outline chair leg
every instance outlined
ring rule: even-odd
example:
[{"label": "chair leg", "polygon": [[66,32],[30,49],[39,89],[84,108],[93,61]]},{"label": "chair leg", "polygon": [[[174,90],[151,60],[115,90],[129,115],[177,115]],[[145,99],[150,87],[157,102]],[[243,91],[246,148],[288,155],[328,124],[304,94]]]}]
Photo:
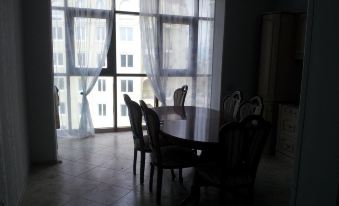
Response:
[{"label": "chair leg", "polygon": [[149,187],[149,191],[152,192],[153,182],[154,168],[154,166],[151,162],[150,166],[151,166],[150,174]]},{"label": "chair leg", "polygon": [[145,162],[145,152],[143,151],[141,152],[141,156],[140,171],[140,184],[143,184],[144,182],[144,178]]},{"label": "chair leg", "polygon": [[134,149],[134,153],[133,166],[133,174],[136,175],[136,167],[137,155],[137,151],[138,153],[137,149]]},{"label": "chair leg", "polygon": [[182,170],[182,168],[179,168],[179,183],[182,184],[183,184]]},{"label": "chair leg", "polygon": [[162,183],[163,169],[160,167],[158,167],[157,170],[157,189],[156,200],[157,204],[161,204],[161,195]]},{"label": "chair leg", "polygon": [[174,170],[175,169],[171,169],[172,181],[174,181],[176,177]]}]

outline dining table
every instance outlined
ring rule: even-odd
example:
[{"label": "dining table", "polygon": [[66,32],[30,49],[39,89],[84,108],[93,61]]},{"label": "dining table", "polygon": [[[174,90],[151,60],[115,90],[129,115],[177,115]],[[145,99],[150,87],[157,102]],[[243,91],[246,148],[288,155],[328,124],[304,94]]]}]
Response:
[{"label": "dining table", "polygon": [[168,140],[174,144],[177,144],[199,150],[210,149],[216,147],[219,139],[218,136],[219,129],[220,115],[219,111],[209,108],[200,107],[192,106],[164,106],[160,107],[156,107],[152,108],[157,114],[159,118],[160,122],[160,133],[165,136]]}]

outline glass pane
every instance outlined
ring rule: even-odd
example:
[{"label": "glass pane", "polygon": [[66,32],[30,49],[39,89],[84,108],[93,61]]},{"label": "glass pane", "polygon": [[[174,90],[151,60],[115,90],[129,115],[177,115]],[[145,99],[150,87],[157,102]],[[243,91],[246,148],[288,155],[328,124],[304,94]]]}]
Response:
[{"label": "glass pane", "polygon": [[199,20],[198,39],[197,60],[197,73],[200,74],[212,74],[212,65],[213,45],[213,31],[214,23],[213,21],[203,20]]},{"label": "glass pane", "polygon": [[65,26],[64,11],[54,10],[52,10],[52,28],[53,48],[53,63],[54,73],[66,73],[66,63],[65,65],[66,59],[65,38]]},{"label": "glass pane", "polygon": [[[106,37],[106,32],[107,28],[106,19],[90,18],[83,18],[75,17],[74,20],[74,35],[75,57],[75,66],[82,68],[98,68],[99,64],[103,59],[102,54],[104,45],[104,41]],[[104,63],[103,67],[106,67],[106,57],[103,63]]]},{"label": "glass pane", "polygon": [[[150,83],[147,77],[118,77],[117,80],[117,86],[118,84],[117,93],[117,106],[118,112],[117,110],[118,127],[126,126],[130,126],[130,124],[128,114],[124,117],[124,111],[122,111],[123,106],[120,105],[125,105],[124,99],[123,98],[123,94],[128,94],[132,100],[138,103],[139,105],[139,100],[144,100],[147,104],[154,105],[154,93]],[[130,92],[123,92],[127,90],[122,90],[121,85],[127,85],[126,84],[126,82],[127,82],[128,91],[132,91]],[[132,89],[130,85],[134,86],[133,87]],[[125,82],[124,84],[120,82]]]},{"label": "glass pane", "polygon": [[54,6],[59,6],[57,7],[62,6],[60,7],[64,6],[64,0],[51,0],[51,5]]},{"label": "glass pane", "polygon": [[190,64],[191,55],[190,48],[190,26],[186,24],[176,24],[164,23],[163,26],[163,69],[188,69]]},{"label": "glass pane", "polygon": [[84,8],[98,9],[107,10],[111,10],[112,8],[112,0],[68,0],[68,5],[69,7]]},{"label": "glass pane", "polygon": [[208,107],[210,106],[211,92],[211,83],[212,77],[210,76],[206,76],[208,77],[197,77],[196,88],[196,97],[195,102],[196,106],[203,107]]},{"label": "glass pane", "polygon": [[140,33],[139,16],[131,15],[123,15],[117,14],[116,17],[116,55],[118,56],[116,64],[117,66],[117,73],[145,73],[141,66],[141,52]]},{"label": "glass pane", "polygon": [[[114,120],[113,115],[113,77],[99,77],[99,78],[91,92],[88,96],[89,105],[93,124],[95,128],[102,128],[113,127]],[[78,129],[81,115],[81,109],[82,95],[79,93],[82,91],[80,81],[80,76],[70,76],[71,94],[71,100],[72,118],[71,116],[72,122],[72,129]],[[101,86],[105,81],[105,90],[98,91],[98,83],[101,79]]]},{"label": "glass pane", "polygon": [[195,10],[195,5],[196,0],[160,0],[160,13],[165,14],[173,15],[188,16],[194,16]]},{"label": "glass pane", "polygon": [[173,96],[174,92],[177,88],[181,88],[184,85],[188,85],[188,90],[185,101],[185,106],[189,106],[194,105],[193,95],[193,94],[195,91],[195,89],[193,89],[193,78],[191,77],[170,77],[167,79],[166,103],[168,106],[173,105],[174,105]]},{"label": "glass pane", "polygon": [[68,120],[67,115],[68,111],[67,98],[67,92],[66,77],[64,76],[55,76],[54,79],[54,84],[59,90],[59,109],[60,125],[60,129],[67,129],[68,127]]},{"label": "glass pane", "polygon": [[138,0],[115,0],[115,4],[116,10],[125,11],[139,12],[140,10],[140,1]]},{"label": "glass pane", "polygon": [[199,16],[202,17],[208,17],[213,18],[214,16],[215,0],[199,0]]}]

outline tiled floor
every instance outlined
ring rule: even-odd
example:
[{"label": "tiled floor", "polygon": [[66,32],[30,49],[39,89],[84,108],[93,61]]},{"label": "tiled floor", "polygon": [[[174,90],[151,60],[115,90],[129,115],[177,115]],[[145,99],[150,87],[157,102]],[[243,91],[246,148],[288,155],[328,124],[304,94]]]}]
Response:
[{"label": "tiled floor", "polygon": [[[28,186],[21,205],[26,206],[52,206],[56,205],[75,206],[89,206],[110,205],[115,206],[144,205],[150,206],[155,205],[155,192],[151,193],[148,191],[149,159],[147,154],[145,177],[145,184],[140,186],[139,177],[132,174],[133,142],[130,131],[121,133],[113,133],[99,134],[92,138],[80,139],[65,139],[59,140],[59,152],[62,163],[47,167],[39,168],[35,168],[29,178]],[[292,170],[292,163],[288,158],[278,157],[263,157],[259,167],[258,172],[255,193],[255,205],[266,206],[284,206],[288,205],[288,201],[289,191],[288,186]],[[183,173],[184,177],[184,185],[182,186],[176,181],[172,181],[169,171],[165,171],[163,182],[162,201],[162,205],[178,205],[184,197],[188,194],[192,179],[193,169],[185,169]],[[214,205],[217,203],[218,193],[216,189],[212,188],[202,189],[202,194],[201,205]]]}]

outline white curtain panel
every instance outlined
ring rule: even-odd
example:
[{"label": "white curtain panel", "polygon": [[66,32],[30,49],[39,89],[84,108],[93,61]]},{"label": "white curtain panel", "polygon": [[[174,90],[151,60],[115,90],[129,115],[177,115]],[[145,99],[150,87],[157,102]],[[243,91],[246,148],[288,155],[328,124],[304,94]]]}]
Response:
[{"label": "white curtain panel", "polygon": [[[63,87],[61,91],[68,90],[64,92],[70,95],[60,95],[63,104],[68,105],[60,105],[60,109],[62,126],[58,133],[58,137],[85,137],[94,136],[94,129],[88,100],[88,96],[91,92],[103,67],[105,66],[107,54],[111,38],[113,26],[113,17],[112,0],[93,1],[95,0],[80,0],[82,1],[73,0],[61,1],[55,0],[52,4],[53,44],[55,84],[60,86],[62,81]],[[64,111],[66,107],[69,111]],[[63,54],[61,58],[59,54]]]},{"label": "white curtain panel", "polygon": [[140,3],[140,16],[141,42],[143,62],[143,66],[154,90],[155,95],[163,105],[173,105],[173,94],[175,89],[188,84],[188,90],[185,105],[189,105],[205,107],[210,107],[211,82],[214,21],[214,0],[142,0]]}]

